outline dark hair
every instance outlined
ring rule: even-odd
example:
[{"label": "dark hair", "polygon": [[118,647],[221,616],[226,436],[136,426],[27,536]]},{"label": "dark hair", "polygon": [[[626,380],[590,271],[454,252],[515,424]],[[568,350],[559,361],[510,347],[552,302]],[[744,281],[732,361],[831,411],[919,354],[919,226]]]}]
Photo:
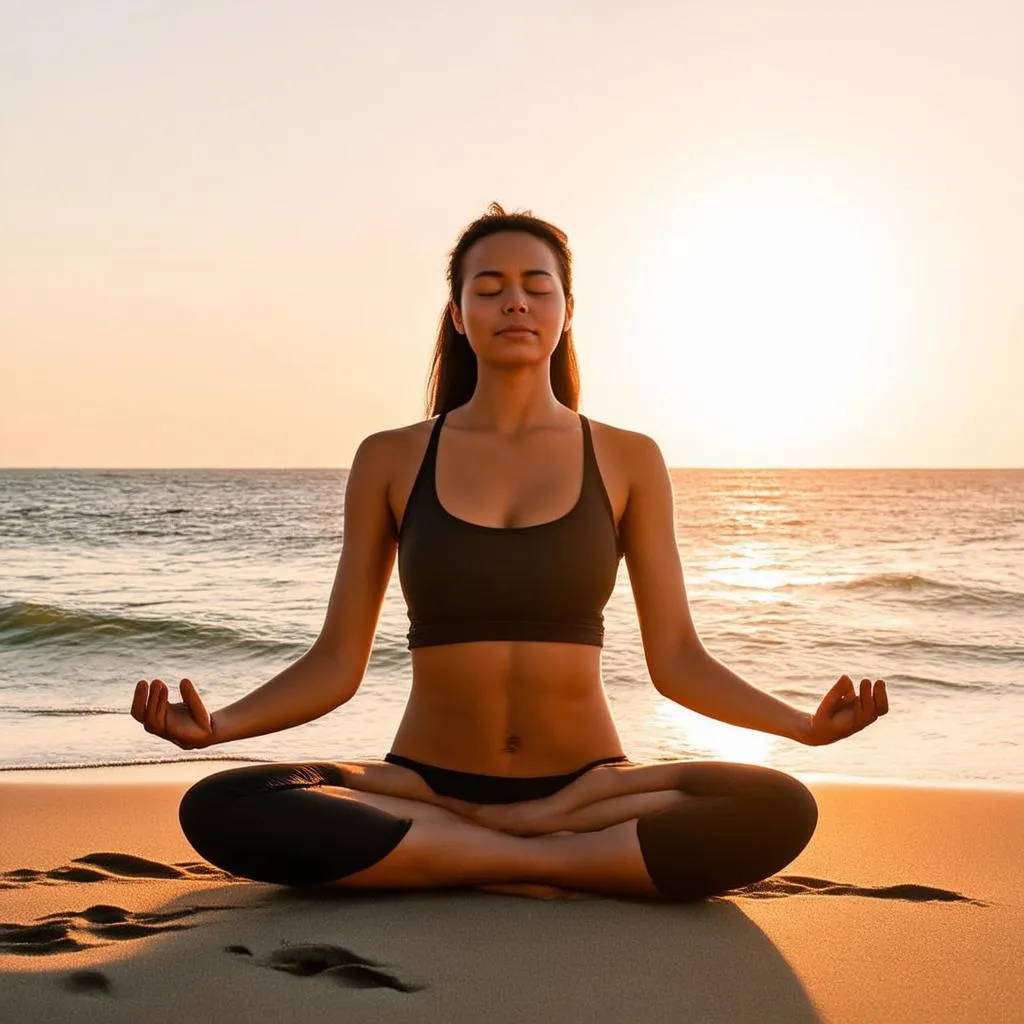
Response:
[{"label": "dark hair", "polygon": [[[468,249],[483,237],[502,231],[520,231],[530,233],[548,244],[556,256],[563,290],[567,298],[572,295],[572,258],[566,233],[551,223],[534,217],[530,211],[508,213],[497,203],[492,203],[485,214],[473,222],[464,230],[450,254],[447,272],[450,295],[458,309],[464,280],[463,263]],[[467,339],[455,329],[450,307],[447,302],[441,316],[427,387],[427,417],[449,411],[469,401],[475,389],[477,378],[477,361]],[[579,399],[579,376],[571,327],[564,331],[550,358],[550,378],[553,391],[559,402],[576,412]]]}]

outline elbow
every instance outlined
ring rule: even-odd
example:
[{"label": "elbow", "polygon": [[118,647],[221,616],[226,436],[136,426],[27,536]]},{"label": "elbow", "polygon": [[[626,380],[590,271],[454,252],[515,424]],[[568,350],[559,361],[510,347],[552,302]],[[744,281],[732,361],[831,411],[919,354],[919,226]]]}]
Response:
[{"label": "elbow", "polygon": [[344,651],[319,643],[314,644],[305,657],[315,662],[319,670],[316,676],[327,680],[329,690],[334,707],[338,707],[352,699],[360,687],[365,670],[365,664],[360,666],[354,664]]},{"label": "elbow", "polygon": [[700,665],[705,662],[710,656],[704,646],[679,648],[670,656],[648,665],[652,683],[659,694],[681,705],[688,706],[687,695],[697,680]]}]

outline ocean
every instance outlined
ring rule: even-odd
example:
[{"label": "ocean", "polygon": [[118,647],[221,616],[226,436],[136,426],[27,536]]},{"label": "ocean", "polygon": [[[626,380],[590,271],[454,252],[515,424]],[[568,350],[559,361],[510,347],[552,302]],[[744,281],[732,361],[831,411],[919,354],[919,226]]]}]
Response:
[{"label": "ocean", "polygon": [[[605,613],[604,684],[626,753],[635,760],[712,759],[765,764],[807,778],[1022,788],[1024,777],[1024,470],[673,470],[676,532],[694,621],[708,650],[749,682],[811,712],[840,675],[886,679],[891,712],[860,733],[825,747],[812,747],[702,717],[659,696],[648,677],[625,562]],[[308,649],[321,627],[343,537],[344,470],[0,470],[0,770],[201,762],[368,758],[387,752],[407,701],[411,674],[405,607],[395,571],[390,581],[367,673],[355,698],[332,713],[296,729],[187,752],[146,732],[128,713],[137,680],[162,678],[177,702],[179,678],[190,677],[211,711],[260,686]]]}]

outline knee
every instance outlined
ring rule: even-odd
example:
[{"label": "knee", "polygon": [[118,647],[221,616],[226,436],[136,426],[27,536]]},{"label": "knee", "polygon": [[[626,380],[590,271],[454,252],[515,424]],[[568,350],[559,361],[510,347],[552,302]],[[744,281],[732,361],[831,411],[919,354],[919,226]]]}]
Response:
[{"label": "knee", "polygon": [[638,819],[637,836],[648,872],[656,887],[666,896],[684,899],[701,898],[762,880],[782,869],[804,849],[816,828],[818,813],[816,801],[808,788],[796,778],[770,768],[743,766],[741,771],[730,768],[730,783],[687,804],[652,813]]},{"label": "knee", "polygon": [[792,857],[796,856],[809,842],[816,828],[818,820],[818,808],[815,798],[807,786],[794,777],[781,772],[774,772],[777,778],[771,803],[779,817],[781,825],[795,847]]},{"label": "knee", "polygon": [[211,836],[223,826],[225,811],[233,795],[238,796],[231,779],[227,778],[232,772],[219,772],[198,781],[187,790],[179,803],[178,812],[179,824],[183,833],[195,849],[205,857]]},{"label": "knee", "polygon": [[808,844],[817,826],[818,808],[814,796],[806,785],[791,775],[772,768],[762,767],[759,772],[759,785],[743,799],[743,811],[749,815],[750,823],[760,837],[766,854],[783,864],[793,860]]},{"label": "knee", "polygon": [[335,784],[342,781],[321,765],[248,766],[217,773],[195,783],[184,795],[179,805],[179,822],[187,840],[204,859],[232,874],[257,881],[296,886],[321,885],[368,867],[388,854],[400,842],[413,823],[374,807],[320,792],[320,783]]},{"label": "knee", "polygon": [[195,848],[197,838],[201,843],[209,837],[233,830],[232,822],[240,800],[247,797],[327,784],[339,786],[344,784],[343,773],[337,766],[327,762],[294,763],[288,762],[248,765],[216,772],[198,781],[185,792],[179,804],[179,822],[183,832]]},{"label": "knee", "polygon": [[251,797],[297,785],[296,769],[301,766],[256,764],[216,772],[198,781],[187,790],[179,803],[178,816],[181,830],[194,848],[205,858],[215,863],[222,859],[224,850],[241,841],[252,819]]}]

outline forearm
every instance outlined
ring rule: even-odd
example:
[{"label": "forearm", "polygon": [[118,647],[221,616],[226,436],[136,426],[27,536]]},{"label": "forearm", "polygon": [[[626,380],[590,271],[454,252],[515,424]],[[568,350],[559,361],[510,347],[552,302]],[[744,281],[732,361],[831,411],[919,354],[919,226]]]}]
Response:
[{"label": "forearm", "polygon": [[[780,735],[804,743],[813,717],[750,685],[711,656],[694,654],[680,657],[670,686],[663,681],[659,693],[697,712],[730,724]],[[548,799],[559,814],[568,814],[588,805],[625,795],[677,788],[680,782],[680,766],[678,762],[654,763],[635,765],[604,765],[591,770]]]},{"label": "forearm", "polygon": [[680,791],[672,789],[629,793],[588,803],[573,810],[552,816],[547,827],[553,832],[565,831],[574,832],[587,832],[600,830],[625,821],[681,804],[690,798]]},{"label": "forearm", "polygon": [[658,690],[667,698],[700,714],[736,726],[781,736],[799,742],[806,742],[812,718],[811,714],[797,709],[748,683],[709,653],[702,651],[680,653],[669,679],[659,681]]},{"label": "forearm", "polygon": [[338,660],[326,651],[313,647],[304,655],[266,683],[232,704],[213,712],[211,717],[215,743],[229,742],[284,730],[309,722],[330,712],[353,696],[358,684],[350,681]]}]

